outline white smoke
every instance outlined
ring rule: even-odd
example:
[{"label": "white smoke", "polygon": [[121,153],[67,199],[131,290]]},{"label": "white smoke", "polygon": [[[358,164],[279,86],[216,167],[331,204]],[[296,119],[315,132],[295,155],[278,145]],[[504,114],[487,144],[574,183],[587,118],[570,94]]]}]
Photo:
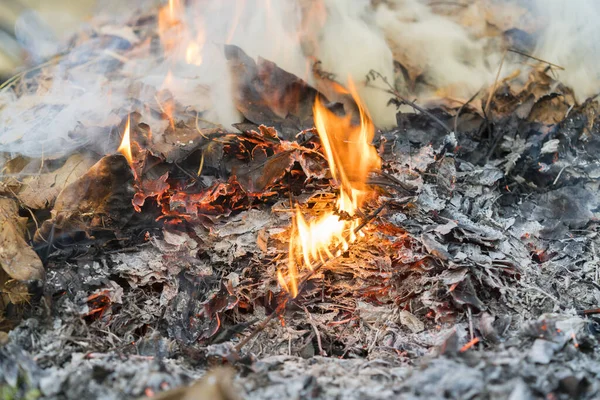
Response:
[{"label": "white smoke", "polygon": [[566,70],[557,72],[560,81],[573,89],[579,101],[583,101],[587,98],[600,93],[600,29],[600,3],[596,0],[578,0],[574,1],[558,0],[533,0],[533,9],[544,21],[535,55],[559,65]]},{"label": "white smoke", "polygon": [[[202,113],[202,119],[228,127],[242,119],[234,106],[231,83],[223,50],[224,44],[235,44],[252,57],[263,57],[312,84],[320,84],[312,72],[312,62],[320,60],[322,70],[331,73],[343,85],[349,77],[354,81],[377,126],[387,128],[395,124],[395,109],[387,104],[391,96],[381,81],[366,83],[369,71],[377,71],[401,92],[420,101],[433,96],[454,96],[464,99],[492,85],[504,51],[501,34],[489,32],[490,26],[500,32],[511,27],[524,27],[521,12],[526,6],[544,29],[538,29],[539,40],[535,55],[566,67],[560,78],[582,98],[598,91],[598,46],[593,40],[600,29],[595,25],[600,7],[594,0],[486,0],[457,2],[459,12],[442,12],[424,0],[191,0],[180,16],[185,27],[184,34],[176,27],[171,49],[164,58],[155,48],[159,43],[144,40],[125,27],[153,8],[155,0],[139,0],[134,4],[112,0],[100,4],[102,12],[83,27],[92,39],[77,42],[74,49],[54,41],[38,20],[25,13],[18,27],[19,35],[33,58],[46,58],[50,52],[69,50],[53,67],[40,69],[33,91],[22,84],[17,90],[26,90],[20,97],[6,90],[0,96],[0,150],[34,156],[62,156],[81,146],[94,146],[99,151],[106,151],[106,127],[114,125],[129,111],[140,111],[157,139],[169,124],[151,111],[157,107],[157,92],[166,89],[192,113]],[[202,62],[186,63],[186,49],[191,42],[197,43]],[[394,60],[402,65],[417,82],[417,87],[409,86],[394,66]],[[513,68],[523,68],[523,64],[514,65],[506,62],[503,74],[508,76]],[[133,46],[132,50],[120,51],[127,40]],[[108,74],[119,62],[118,74]]]}]

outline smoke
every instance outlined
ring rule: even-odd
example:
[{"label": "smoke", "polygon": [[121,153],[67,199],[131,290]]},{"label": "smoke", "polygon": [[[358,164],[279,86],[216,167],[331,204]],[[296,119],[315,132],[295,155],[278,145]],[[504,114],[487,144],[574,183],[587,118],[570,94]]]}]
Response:
[{"label": "smoke", "polygon": [[589,97],[600,93],[600,43],[597,39],[600,35],[600,3],[595,0],[579,0],[575,1],[557,0],[533,0],[532,8],[544,21],[535,54],[542,59],[550,61],[563,67],[565,71],[558,71],[558,77],[560,81],[574,90],[578,101],[583,101]]},{"label": "smoke", "polygon": [[[82,147],[105,153],[111,151],[108,138],[111,130],[127,112],[138,111],[152,130],[154,139],[158,141],[170,122],[157,116],[156,110],[167,108],[164,98],[169,91],[173,100],[187,106],[187,113],[229,128],[242,119],[234,106],[231,81],[223,51],[224,44],[236,44],[252,57],[262,57],[318,87],[320,77],[313,75],[313,63],[318,60],[322,70],[332,74],[343,85],[351,78],[378,128],[389,128],[395,124],[395,109],[387,104],[391,96],[382,80],[368,82],[367,75],[374,69],[399,91],[422,102],[429,98],[450,97],[464,99],[492,85],[506,46],[504,32],[510,28],[520,28],[538,39],[534,55],[565,67],[559,78],[574,88],[580,99],[598,92],[599,45],[593,41],[600,28],[595,23],[600,13],[600,6],[593,0],[570,2],[563,0],[470,0],[435,6],[424,0],[207,0],[174,1],[170,11],[163,2],[159,16],[160,38],[146,40],[145,25],[139,25],[139,36],[127,26],[157,7],[154,0],[123,2],[113,0],[100,3],[95,17],[77,29],[84,34],[69,42],[54,40],[53,31],[36,14],[24,13],[17,26],[18,36],[33,60],[47,60],[52,53],[63,53],[62,58],[39,70],[32,81],[27,74],[17,88],[18,95],[6,90],[0,94],[0,150],[30,156],[60,157]],[[522,57],[507,57],[503,71],[506,76],[514,69],[525,69]]]},{"label": "smoke", "polygon": [[[445,15],[436,14],[425,2],[416,0],[391,0],[378,6],[376,17],[377,23],[385,33],[386,38],[394,53],[394,57],[408,72],[409,77],[422,83],[415,91],[423,96],[430,95],[440,89],[446,89],[446,92],[459,97],[466,97],[487,85],[493,80],[499,59],[496,54],[487,52],[488,39],[475,37],[468,28]],[[482,11],[476,10],[477,15]]]}]

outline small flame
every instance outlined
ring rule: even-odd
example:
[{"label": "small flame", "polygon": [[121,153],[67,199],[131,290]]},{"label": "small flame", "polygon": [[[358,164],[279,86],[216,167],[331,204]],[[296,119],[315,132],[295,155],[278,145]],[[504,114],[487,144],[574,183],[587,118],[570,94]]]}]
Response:
[{"label": "small flame", "polygon": [[200,66],[203,61],[203,57],[202,53],[205,41],[204,31],[200,30],[197,35],[196,40],[188,44],[186,51],[186,62],[191,65]]},{"label": "small flame", "polygon": [[181,60],[185,60],[187,64],[199,66],[203,63],[203,52],[205,41],[204,21],[195,17],[192,25],[186,19],[185,4],[180,0],[169,0],[168,5],[163,6],[159,11],[158,16],[158,32],[163,49],[170,59],[174,62]]},{"label": "small flame", "polygon": [[180,17],[182,14],[182,7],[178,0],[169,0],[168,4],[160,9],[158,15],[158,32],[163,47],[166,52],[171,52],[177,45],[183,32],[182,31]]},{"label": "small flame", "polygon": [[117,150],[120,153],[125,157],[130,165],[134,164],[133,163],[133,158],[131,149],[130,130],[130,116],[128,116],[126,126],[123,135],[121,143]]},{"label": "small flame", "polygon": [[349,245],[357,239],[355,231],[360,223],[357,212],[368,196],[367,180],[369,173],[380,169],[381,161],[375,148],[371,145],[374,135],[375,129],[358,95],[353,82],[349,79],[347,91],[341,87],[337,89],[343,93],[350,93],[358,106],[361,123],[357,126],[352,124],[352,116],[339,117],[324,106],[318,96],[315,102],[314,109],[315,124],[333,177],[340,186],[340,193],[336,202],[336,211],[328,211],[308,221],[297,206],[295,212],[289,248],[287,279],[278,271],[279,284],[295,298],[298,293],[298,271],[302,269],[314,270],[316,263],[325,261],[348,249]]}]

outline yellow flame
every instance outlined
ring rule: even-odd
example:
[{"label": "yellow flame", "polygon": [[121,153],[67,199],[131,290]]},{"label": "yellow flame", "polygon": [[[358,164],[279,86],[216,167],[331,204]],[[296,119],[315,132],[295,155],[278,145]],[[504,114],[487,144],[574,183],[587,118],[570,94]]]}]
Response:
[{"label": "yellow flame", "polygon": [[117,150],[120,153],[125,157],[131,166],[133,162],[133,158],[131,149],[130,130],[130,118],[128,115],[126,126],[123,134],[121,143]]},{"label": "yellow flame", "polygon": [[324,106],[318,97],[314,105],[314,115],[315,123],[332,176],[341,188],[336,203],[336,211],[328,211],[308,221],[297,206],[294,217],[289,249],[287,280],[280,271],[277,276],[281,286],[295,298],[298,293],[298,271],[304,269],[313,270],[318,262],[323,262],[348,249],[349,245],[357,239],[355,231],[360,222],[356,214],[368,195],[367,181],[369,173],[380,169],[381,161],[376,150],[371,144],[376,131],[358,95],[353,82],[349,79],[347,92],[342,88],[337,89],[343,93],[350,93],[358,106],[360,121],[359,125],[353,125],[351,115],[339,117]]},{"label": "yellow flame", "polygon": [[186,62],[189,64],[199,66],[203,63],[203,57],[202,53],[205,41],[204,32],[199,30],[196,40],[188,44],[186,51]]}]

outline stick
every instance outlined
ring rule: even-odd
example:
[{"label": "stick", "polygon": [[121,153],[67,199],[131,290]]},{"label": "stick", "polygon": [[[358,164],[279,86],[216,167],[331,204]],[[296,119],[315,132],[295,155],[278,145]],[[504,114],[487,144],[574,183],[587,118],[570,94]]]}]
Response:
[{"label": "stick", "polygon": [[322,345],[320,333],[311,315],[306,306],[302,306],[307,316],[316,336],[319,350],[319,355],[324,356],[326,356],[326,354],[323,350]]},{"label": "stick", "polygon": [[457,127],[458,123],[458,119],[464,108],[467,106],[479,95],[480,91],[477,91],[466,103],[462,104],[457,113],[454,120],[454,132],[456,132],[458,131]]},{"label": "stick", "polygon": [[544,60],[528,54],[515,49],[508,49],[507,51],[511,52],[530,58],[543,63],[547,64],[560,70],[565,70],[565,68],[553,63]]},{"label": "stick", "polygon": [[[266,328],[266,327],[275,317],[283,312],[287,307],[291,299],[289,291],[284,300],[274,311],[270,314],[247,336],[243,339],[234,347],[234,351],[239,353],[242,348],[259,333]],[[299,281],[298,288],[298,292],[300,292],[305,283],[320,269],[329,262],[339,257],[338,255],[323,261],[318,262],[314,268]],[[381,213],[381,211],[390,203],[386,202],[377,209],[369,216],[363,220],[363,221],[354,231],[356,234]]]},{"label": "stick", "polygon": [[449,134],[453,133],[448,126],[442,121],[437,117],[427,110],[419,106],[415,103],[409,100],[404,97],[388,82],[387,78],[382,75],[377,71],[371,70],[368,75],[379,78],[388,86],[388,90],[382,89],[394,96],[399,100],[404,103],[410,106],[416,110],[426,115],[430,118],[446,131]]}]

